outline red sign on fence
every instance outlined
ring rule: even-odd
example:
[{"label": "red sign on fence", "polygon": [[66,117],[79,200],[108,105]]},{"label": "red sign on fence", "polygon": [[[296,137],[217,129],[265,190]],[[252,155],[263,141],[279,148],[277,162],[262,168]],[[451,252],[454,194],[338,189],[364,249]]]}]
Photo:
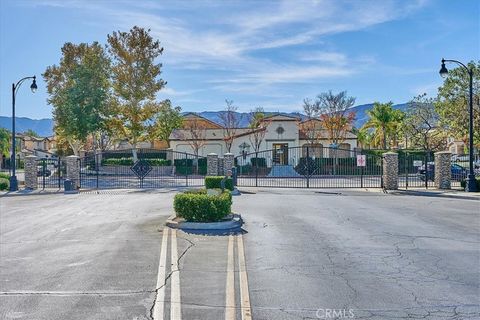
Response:
[{"label": "red sign on fence", "polygon": [[366,155],[358,155],[356,156],[357,162],[357,166],[361,167],[365,167],[366,165]]}]

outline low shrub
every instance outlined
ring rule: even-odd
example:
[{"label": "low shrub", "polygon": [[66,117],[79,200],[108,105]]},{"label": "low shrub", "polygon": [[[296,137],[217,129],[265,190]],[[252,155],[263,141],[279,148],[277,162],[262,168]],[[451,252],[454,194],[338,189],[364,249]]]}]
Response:
[{"label": "low shrub", "polygon": [[[198,165],[195,160],[196,159],[190,159],[186,158],[188,159],[175,159],[174,161],[175,171],[177,175],[186,175],[197,174],[203,175],[207,173],[207,159],[205,158],[198,158]],[[197,170],[197,166],[198,168],[198,173]]]},{"label": "low shrub", "polygon": [[7,179],[7,181],[10,177],[10,175],[6,173],[0,173],[0,178]]},{"label": "low shrub", "polygon": [[[205,179],[205,187],[208,189],[221,189],[221,180],[225,177],[223,176],[206,176]],[[228,178],[225,182],[225,189],[227,189],[231,191],[234,189],[233,182],[232,178]]]},{"label": "low shrub", "polygon": [[194,222],[212,222],[219,221],[229,214],[231,213],[232,197],[230,191],[225,191],[219,195],[208,195],[205,189],[202,190],[192,191],[177,194],[174,198],[174,209],[177,216],[183,218],[187,221]]},{"label": "low shrub", "polygon": [[255,158],[255,157],[250,159],[252,167],[265,167],[267,166],[265,158]]},{"label": "low shrub", "polygon": [[[479,191],[480,191],[480,177],[476,177],[476,190]],[[465,189],[466,187],[466,180],[464,179],[462,179],[460,183],[461,187],[461,188]]]},{"label": "low shrub", "polygon": [[[133,158],[111,158],[109,159],[105,159],[102,161],[102,165],[106,166],[125,165],[125,166],[130,165],[130,166],[134,164]],[[171,164],[171,160],[159,159],[153,158],[155,159],[142,159],[148,162],[151,166],[170,166]]]},{"label": "low shrub", "polygon": [[9,180],[2,177],[0,179],[0,190],[8,190],[9,188]]}]

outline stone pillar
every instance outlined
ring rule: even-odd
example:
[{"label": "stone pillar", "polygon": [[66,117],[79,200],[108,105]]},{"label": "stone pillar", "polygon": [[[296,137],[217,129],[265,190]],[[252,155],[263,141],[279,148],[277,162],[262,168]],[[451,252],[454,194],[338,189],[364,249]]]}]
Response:
[{"label": "stone pillar", "polygon": [[207,155],[207,175],[210,176],[217,176],[218,174],[218,155],[214,153],[211,153]]},{"label": "stone pillar", "polygon": [[79,157],[74,155],[66,157],[66,178],[72,181],[73,181],[74,187],[77,190],[80,186],[80,168]]},{"label": "stone pillar", "polygon": [[37,170],[37,156],[31,155],[25,157],[25,189],[29,189],[32,190],[37,189],[38,185]]},{"label": "stone pillar", "polygon": [[435,186],[439,189],[451,189],[451,153],[448,151],[444,151],[440,152],[436,152],[434,155],[435,159],[435,176],[434,180],[435,182]]},{"label": "stone pillar", "polygon": [[218,158],[218,160],[217,165],[218,163],[217,175],[221,175],[220,176],[224,175],[224,159],[222,158]]},{"label": "stone pillar", "polygon": [[234,165],[234,155],[231,153],[226,153],[224,156],[224,175],[227,175],[227,173],[229,170],[231,171]]},{"label": "stone pillar", "polygon": [[398,183],[399,179],[398,174],[398,154],[394,152],[388,152],[383,154],[383,188],[387,190],[398,190]]}]

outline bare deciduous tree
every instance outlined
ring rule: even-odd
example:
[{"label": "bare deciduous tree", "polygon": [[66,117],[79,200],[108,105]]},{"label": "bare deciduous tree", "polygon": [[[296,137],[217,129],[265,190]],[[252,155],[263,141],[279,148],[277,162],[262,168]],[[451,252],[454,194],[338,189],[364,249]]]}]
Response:
[{"label": "bare deciduous tree", "polygon": [[199,151],[206,143],[206,127],[202,120],[197,118],[193,118],[184,121],[183,129],[174,131],[174,135],[180,139],[188,143],[192,149],[193,152],[198,159]]},{"label": "bare deciduous tree", "polygon": [[444,150],[446,147],[446,128],[441,127],[440,116],[435,110],[434,101],[432,98],[427,98],[426,94],[423,94],[416,97],[411,101],[408,104],[406,115],[403,122],[403,130],[411,142],[412,146],[421,148],[425,150]]},{"label": "bare deciduous tree", "polygon": [[250,112],[250,119],[249,124],[250,132],[249,139],[252,145],[255,152],[258,152],[265,137],[266,132],[269,122],[265,117],[265,113],[263,107],[258,107]]},{"label": "bare deciduous tree", "polygon": [[240,118],[236,112],[238,108],[233,105],[233,101],[226,99],[226,108],[219,115],[220,120],[223,127],[224,139],[226,146],[227,152],[231,152],[231,148],[236,134],[237,129],[240,123]]},{"label": "bare deciduous tree", "polygon": [[307,121],[304,121],[301,125],[301,129],[304,133],[307,140],[310,145],[313,145],[317,143],[320,136],[320,130],[318,122],[320,114],[320,108],[318,100],[313,101],[309,98],[305,98],[303,102],[303,113],[307,116]]},{"label": "bare deciduous tree", "polygon": [[335,144],[344,141],[347,133],[352,127],[353,120],[355,119],[355,113],[348,110],[355,104],[355,98],[347,96],[346,90],[334,95],[331,90],[317,96],[317,101],[320,114],[320,118],[322,125],[327,131],[329,135],[329,139]]}]

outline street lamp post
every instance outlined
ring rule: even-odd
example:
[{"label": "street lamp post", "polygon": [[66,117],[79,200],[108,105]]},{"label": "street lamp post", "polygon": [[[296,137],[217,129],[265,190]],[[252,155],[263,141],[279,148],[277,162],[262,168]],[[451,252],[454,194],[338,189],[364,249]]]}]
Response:
[{"label": "street lamp post", "polygon": [[473,67],[469,68],[464,64],[456,60],[452,60],[442,59],[441,68],[439,72],[444,79],[448,74],[448,70],[445,65],[445,62],[450,62],[455,63],[460,66],[465,70],[466,70],[469,76],[469,172],[466,183],[466,192],[473,192],[477,191],[475,178],[474,167],[474,139],[473,132],[474,134],[473,121],[473,79],[474,73]]},{"label": "street lamp post", "polygon": [[18,191],[18,183],[16,175],[16,149],[15,126],[15,106],[16,94],[21,85],[25,80],[29,79],[33,79],[32,83],[30,88],[33,93],[37,90],[36,79],[36,75],[31,77],[25,77],[20,80],[16,83],[12,83],[12,151],[11,160],[12,174],[9,180],[10,184],[9,191]]}]

